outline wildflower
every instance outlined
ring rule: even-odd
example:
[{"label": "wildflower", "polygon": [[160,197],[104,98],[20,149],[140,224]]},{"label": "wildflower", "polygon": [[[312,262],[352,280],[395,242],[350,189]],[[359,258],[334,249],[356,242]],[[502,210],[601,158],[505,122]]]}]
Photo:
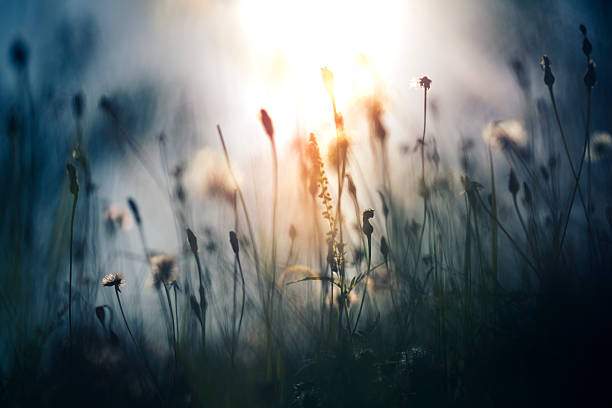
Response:
[{"label": "wildflower", "polygon": [[514,198],[518,192],[520,188],[520,186],[517,178],[512,168],[511,167],[510,171],[508,188]]},{"label": "wildflower", "polygon": [[593,162],[612,157],[612,137],[609,133],[605,132],[594,132],[591,137],[590,148],[590,157]]},{"label": "wildflower", "polygon": [[155,288],[159,288],[161,283],[165,285],[173,285],[177,280],[179,273],[178,265],[177,265],[175,257],[165,254],[160,254],[150,257],[150,263],[152,267],[152,283]]},{"label": "wildflower", "polygon": [[[227,171],[227,167],[225,159],[223,155],[207,147],[197,152],[188,165],[185,171],[184,183],[187,190],[195,192],[197,196],[204,200],[207,197],[219,199],[228,203],[232,203],[234,195],[235,185],[230,173]],[[235,168],[235,173],[238,179],[240,177],[240,173]]]},{"label": "wildflower", "polygon": [[591,58],[588,63],[587,70],[585,74],[583,79],[585,84],[588,89],[592,88],[596,83],[597,82],[596,69],[596,65],[595,63]]},{"label": "wildflower", "polygon": [[333,97],[334,91],[334,81],[333,72],[328,69],[326,68],[328,67],[323,67],[322,69],[321,67],[322,79],[325,87],[328,93]]},{"label": "wildflower", "polygon": [[544,81],[546,85],[550,88],[552,87],[555,81],[555,77],[552,73],[550,66],[550,60],[548,56],[547,55],[543,55],[542,59],[540,64],[542,69],[544,72]]},{"label": "wildflower", "polygon": [[124,286],[125,286],[126,282],[122,274],[118,273],[114,273],[110,274],[107,274],[102,280],[102,286],[111,287],[115,287],[116,291],[121,292],[120,288]]},{"label": "wildflower", "polygon": [[116,204],[112,204],[104,211],[104,219],[111,229],[116,225],[125,230],[131,229],[134,223],[134,220],[130,213],[123,208]]},{"label": "wildflower", "polygon": [[29,50],[27,45],[23,39],[18,37],[13,40],[10,49],[10,60],[17,70],[21,71],[27,67],[29,56]]},{"label": "wildflower", "polygon": [[262,124],[266,133],[270,139],[273,144],[274,142],[274,129],[272,121],[270,117],[265,109],[261,109],[259,117]]},{"label": "wildflower", "polygon": [[432,80],[426,76],[424,76],[418,79],[418,85],[427,91],[429,90],[432,82]]}]

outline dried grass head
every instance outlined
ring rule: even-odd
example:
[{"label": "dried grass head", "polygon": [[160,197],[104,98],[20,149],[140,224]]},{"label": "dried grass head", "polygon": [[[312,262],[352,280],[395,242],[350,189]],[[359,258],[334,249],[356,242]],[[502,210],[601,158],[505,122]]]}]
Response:
[{"label": "dried grass head", "polygon": [[128,230],[132,228],[134,224],[134,220],[130,212],[126,209],[116,204],[110,204],[104,213],[104,219],[110,231],[114,231],[115,226],[125,230]]},{"label": "dried grass head", "polygon": [[347,160],[349,151],[351,144],[347,136],[342,134],[338,137],[334,138],[331,142],[328,147],[327,156],[327,161],[331,169],[337,170],[338,168],[342,168],[343,164],[345,164]]},{"label": "dried grass head", "polygon": [[158,254],[150,257],[150,262],[152,269],[152,284],[155,288],[159,288],[162,283],[165,285],[171,285],[175,283],[179,275],[179,269],[175,257],[167,254]]},{"label": "dried grass head", "polygon": [[591,138],[590,145],[590,157],[592,162],[608,159],[612,157],[612,137],[609,133],[605,132],[594,132]]},{"label": "dried grass head", "polygon": [[503,151],[518,151],[526,147],[528,136],[528,134],[522,122],[515,120],[504,120],[502,121],[494,121],[487,124],[483,130],[482,135],[483,139],[489,144],[501,149]]},{"label": "dried grass head", "polygon": [[[185,170],[184,183],[188,191],[193,192],[195,196],[203,200],[207,198],[219,199],[231,204],[233,201],[234,191],[236,187],[228,170],[225,159],[222,154],[210,148],[206,147],[196,153]],[[238,179],[240,179],[240,171],[234,167],[234,171]]]}]

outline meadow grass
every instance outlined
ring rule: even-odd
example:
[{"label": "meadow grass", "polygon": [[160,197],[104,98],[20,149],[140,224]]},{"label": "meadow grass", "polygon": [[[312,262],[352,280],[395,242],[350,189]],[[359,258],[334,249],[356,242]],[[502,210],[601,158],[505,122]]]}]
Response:
[{"label": "meadow grass", "polygon": [[[443,92],[426,75],[417,81],[423,91],[422,135],[405,163],[392,163],[381,102],[373,99],[367,109],[371,142],[370,168],[357,153],[336,105],[333,72],[322,68],[322,85],[330,96],[335,137],[325,158],[317,135],[300,136],[301,147],[292,159],[303,167],[292,179],[302,193],[299,222],[290,222],[279,174],[284,158],[278,154],[273,119],[264,108],[259,111],[262,128],[271,143],[271,202],[261,215],[243,190],[266,194],[262,186],[245,186],[238,178],[220,124],[216,128],[228,186],[215,180],[213,191],[219,206],[233,214],[233,229],[226,231],[211,230],[208,215],[190,211],[198,202],[184,190],[181,166],[170,172],[166,135],[159,136],[160,170],[149,160],[112,98],[101,97],[98,111],[112,123],[113,137],[127,157],[136,159],[167,198],[179,236],[176,255],[154,251],[149,245],[153,219],[142,213],[135,199],[127,199],[128,212],[109,211],[103,221],[94,181],[87,146],[83,93],[74,96],[75,137],[68,175],[54,200],[55,222],[38,241],[48,247],[43,253],[25,235],[28,218],[22,211],[39,198],[26,184],[40,177],[25,148],[6,165],[5,191],[12,198],[4,204],[0,318],[3,329],[0,350],[8,357],[0,367],[0,399],[4,406],[77,405],[87,400],[92,405],[317,407],[583,405],[603,396],[605,362],[609,362],[610,320],[602,316],[610,307],[609,231],[594,203],[607,198],[594,188],[591,148],[591,97],[598,88],[586,28],[581,27],[586,66],[585,128],[581,151],[572,154],[553,89],[554,80],[549,57],[543,56],[542,69],[567,165],[551,160],[543,165],[507,122],[492,123],[482,144],[474,141],[485,160],[477,160],[474,145],[460,148],[461,175],[439,156],[436,139],[428,136],[428,93]],[[143,255],[122,251],[133,258],[124,271],[110,271],[98,254],[98,248],[115,245],[132,214]],[[20,143],[36,144],[35,111],[15,111],[22,119],[10,123],[8,136]],[[114,289],[117,308],[98,291],[101,283]],[[551,140],[558,138],[542,124],[536,132]],[[393,169],[406,166],[412,176],[399,178]],[[571,216],[577,194],[584,214]],[[22,75],[27,71],[27,58],[15,66]],[[133,276],[123,293],[123,274]],[[140,295],[156,297],[159,303],[142,301]],[[142,286],[143,275],[151,278],[152,287]],[[69,271],[67,298],[64,294],[66,267]],[[68,337],[62,329],[68,309]],[[37,271],[39,262],[46,264],[44,274]],[[555,149],[538,155],[556,157]],[[79,201],[79,181],[86,187]],[[119,313],[124,324],[112,322]],[[73,261],[78,278],[73,283]]]}]

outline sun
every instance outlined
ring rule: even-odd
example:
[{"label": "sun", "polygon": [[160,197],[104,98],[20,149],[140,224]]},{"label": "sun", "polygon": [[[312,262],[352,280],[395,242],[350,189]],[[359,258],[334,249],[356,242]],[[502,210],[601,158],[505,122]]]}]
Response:
[{"label": "sun", "polygon": [[306,2],[274,0],[244,0],[238,10],[240,22],[249,45],[252,64],[255,71],[255,80],[251,87],[252,96],[268,107],[276,123],[280,114],[289,121],[307,123],[310,130],[333,120],[330,113],[329,99],[321,79],[321,68],[326,67],[334,72],[336,101],[339,110],[344,111],[361,98],[366,97],[375,92],[381,80],[377,67],[392,61],[397,52],[402,7],[400,2],[390,1],[371,2],[356,0],[341,0],[335,1],[313,0]]}]

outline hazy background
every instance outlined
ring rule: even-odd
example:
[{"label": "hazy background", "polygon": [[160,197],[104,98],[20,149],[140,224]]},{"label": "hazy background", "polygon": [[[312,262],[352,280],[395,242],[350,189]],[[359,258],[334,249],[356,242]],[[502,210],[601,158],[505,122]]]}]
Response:
[{"label": "hazy background", "polygon": [[[169,233],[175,229],[167,199],[168,191],[157,185],[129,151],[121,150],[111,141],[113,130],[97,103],[104,94],[117,102],[132,136],[140,142],[146,162],[162,178],[158,134],[166,133],[169,171],[181,163],[197,175],[201,170],[193,158],[205,147],[220,151],[215,125],[221,124],[259,226],[268,220],[270,177],[269,144],[257,117],[260,108],[266,108],[274,121],[281,160],[281,229],[300,218],[294,187],[297,168],[291,152],[295,136],[305,140],[309,132],[316,132],[324,148],[334,131],[330,102],[321,81],[320,67],[326,66],[336,74],[338,104],[358,155],[367,155],[368,141],[363,99],[375,94],[384,103],[395,189],[403,189],[403,173],[412,167],[415,156],[401,153],[413,147],[422,130],[422,91],[414,87],[414,79],[425,74],[433,79],[430,95],[431,120],[427,137],[435,138],[444,164],[459,175],[457,150],[462,139],[480,140],[481,131],[490,120],[522,119],[526,112],[535,112],[538,99],[547,95],[539,65],[542,54],[549,54],[557,80],[555,87],[566,131],[575,149],[582,143],[584,61],[578,24],[586,24],[598,66],[598,84],[593,93],[592,130],[609,131],[612,126],[609,70],[603,57],[610,55],[610,6],[606,1],[349,1],[96,1],[0,1],[0,116],[6,118],[12,106],[24,105],[22,82],[11,65],[8,50],[15,38],[23,38],[29,49],[28,79],[34,103],[41,108],[37,122],[42,137],[36,147],[44,170],[35,182],[42,198],[31,213],[39,229],[33,244],[43,249],[51,228],[49,211],[56,211],[58,192],[65,193],[65,162],[70,158],[74,131],[70,98],[81,89],[86,97],[85,127],[94,182],[101,200],[124,207],[127,196],[136,198],[145,220],[150,247],[176,254],[182,239]],[[215,227],[226,242],[226,231],[233,227],[230,208],[215,205],[214,200],[201,199],[191,211],[195,228]],[[106,262],[100,274],[124,269],[127,261],[116,256],[118,249],[137,254],[141,249],[135,228],[121,234],[115,247],[99,249]],[[0,142],[0,154],[4,163],[10,153],[8,140]],[[508,169],[502,162],[498,173],[505,184]],[[198,198],[198,180],[190,187],[188,194]],[[420,201],[416,193],[406,193],[405,202]],[[364,161],[363,173],[367,179],[372,171]],[[363,205],[378,205],[369,196]]]}]

